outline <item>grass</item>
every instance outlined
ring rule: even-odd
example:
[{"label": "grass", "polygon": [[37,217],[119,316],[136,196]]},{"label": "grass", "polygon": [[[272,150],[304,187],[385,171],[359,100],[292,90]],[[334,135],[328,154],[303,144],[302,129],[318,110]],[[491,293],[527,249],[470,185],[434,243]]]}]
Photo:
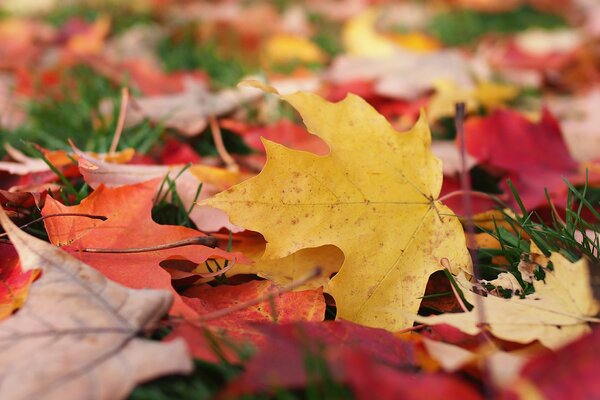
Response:
[{"label": "grass", "polygon": [[[120,97],[120,90],[107,79],[84,66],[78,66],[65,72],[64,82],[58,90],[59,96],[49,95],[39,100],[32,101],[28,104],[27,111],[28,116],[26,124],[14,131],[3,133],[10,143],[22,149],[21,140],[30,141],[48,149],[70,149],[68,142],[70,138],[81,150],[97,152],[108,152],[116,127]],[[148,120],[124,130],[117,151],[130,147],[141,153],[146,153],[156,144],[162,132],[162,126],[152,124]],[[102,115],[99,104],[106,99],[113,103],[113,115]]]},{"label": "grass", "polygon": [[[531,252],[530,242],[533,242],[547,257],[552,253],[559,253],[572,263],[584,257],[593,264],[600,264],[600,214],[595,208],[598,204],[597,200],[589,198],[587,184],[580,188],[575,187],[569,182],[564,180],[568,188],[567,203],[564,219],[554,210],[553,204],[548,195],[548,203],[552,211],[549,222],[537,213],[526,210],[518,193],[509,181],[512,193],[520,208],[519,213],[514,215],[503,211],[504,220],[509,224],[510,229],[496,224],[493,230],[486,231],[500,242],[501,249],[493,249],[483,248],[479,250],[478,261],[484,279],[493,279],[501,272],[510,272],[516,277],[524,290],[523,296],[534,292],[533,285],[522,280],[518,267],[521,260],[528,259]],[[491,260],[495,257],[503,257],[505,263],[501,266]],[[539,267],[536,272],[539,278],[543,280],[543,270]],[[586,231],[592,232],[591,237],[577,234]],[[590,217],[586,220],[585,215],[589,213]]]},{"label": "grass", "polygon": [[469,10],[457,10],[441,13],[435,16],[430,23],[428,30],[439,40],[446,45],[455,46],[461,46],[476,43],[478,39],[487,34],[494,33],[503,35],[522,31],[533,27],[550,29],[554,28],[567,27],[566,21],[560,16],[539,11],[529,6],[522,6],[514,10],[498,13],[488,13]]},{"label": "grass", "polygon": [[101,16],[106,15],[110,17],[112,34],[118,34],[123,32],[135,25],[140,24],[147,24],[153,21],[153,17],[150,13],[137,11],[127,6],[126,1],[119,4],[94,4],[94,6],[87,4],[81,4],[61,7],[57,7],[51,12],[44,16],[44,20],[57,27],[61,27],[72,19],[82,19],[91,23]]},{"label": "grass", "polygon": [[196,226],[190,218],[190,215],[195,205],[195,203],[202,189],[202,183],[199,184],[196,190],[194,198],[194,203],[188,208],[185,207],[176,187],[176,181],[191,165],[191,163],[182,168],[173,180],[167,174],[161,184],[152,209],[152,217],[154,221],[160,224],[171,225],[178,225],[196,229]]},{"label": "grass", "polygon": [[196,36],[196,25],[190,25],[182,28],[177,32],[159,43],[157,47],[157,54],[162,61],[165,69],[169,72],[199,70],[205,71],[211,77],[211,82],[217,87],[230,87],[235,85],[249,72],[241,62],[231,57],[225,57],[219,52],[216,42],[210,40],[203,43],[198,42]]}]

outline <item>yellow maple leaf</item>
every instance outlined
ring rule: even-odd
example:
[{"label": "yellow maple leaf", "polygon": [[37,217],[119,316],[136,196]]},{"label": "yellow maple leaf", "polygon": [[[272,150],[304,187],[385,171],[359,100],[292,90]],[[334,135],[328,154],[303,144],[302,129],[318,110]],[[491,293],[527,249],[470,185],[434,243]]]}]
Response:
[{"label": "yellow maple leaf", "polygon": [[[461,274],[455,280],[462,287],[466,300],[476,307],[469,312],[417,318],[419,322],[429,324],[449,324],[468,334],[477,334],[480,330],[480,322],[485,323],[492,334],[500,339],[521,343],[527,343],[537,340],[549,349],[556,349],[590,331],[589,321],[597,321],[594,317],[600,310],[599,304],[594,297],[590,282],[589,267],[584,259],[572,263],[558,253],[553,253],[549,259],[553,265],[553,270],[547,270],[544,281],[532,281],[536,292],[522,299],[517,296],[507,299],[490,295],[483,297],[472,292],[473,284]],[[476,309],[477,305],[483,306],[484,310],[482,322]],[[532,244],[532,254],[536,251]]]},{"label": "yellow maple leaf", "polygon": [[268,65],[293,62],[296,61],[307,63],[323,63],[326,59],[325,53],[315,44],[306,38],[299,36],[287,34],[278,34],[269,38],[264,45],[262,57],[264,62]]},{"label": "yellow maple leaf", "polygon": [[508,102],[516,98],[519,94],[519,89],[515,86],[507,84],[488,82],[481,82],[473,89],[459,86],[454,81],[441,79],[436,81],[434,84],[436,92],[431,99],[427,109],[430,120],[434,121],[444,117],[452,117],[455,113],[455,104],[461,102],[465,103],[467,112],[475,112],[480,105],[489,110],[495,108],[503,106]]},{"label": "yellow maple leaf", "polygon": [[379,17],[379,11],[375,9],[369,9],[350,19],[344,26],[342,32],[342,40],[347,53],[351,55],[369,57],[388,57],[392,55],[396,52],[398,47],[394,41],[376,31],[375,25]]},{"label": "yellow maple leaf", "polygon": [[439,260],[447,256],[455,268],[469,269],[470,262],[461,225],[448,208],[436,200],[442,184],[441,162],[430,152],[431,136],[424,114],[409,132],[399,133],[362,98],[351,94],[339,103],[331,103],[314,94],[297,93],[281,97],[299,111],[309,131],[323,139],[332,151],[326,156],[292,150],[264,139],[268,160],[260,174],[201,203],[227,211],[233,223],[261,233],[267,241],[264,257],[269,259],[285,257],[301,249],[331,244],[343,251],[345,259],[339,272],[325,289],[335,298],[339,317],[366,325],[396,330],[409,326],[412,322],[410,314],[418,309],[429,275],[439,268]]}]

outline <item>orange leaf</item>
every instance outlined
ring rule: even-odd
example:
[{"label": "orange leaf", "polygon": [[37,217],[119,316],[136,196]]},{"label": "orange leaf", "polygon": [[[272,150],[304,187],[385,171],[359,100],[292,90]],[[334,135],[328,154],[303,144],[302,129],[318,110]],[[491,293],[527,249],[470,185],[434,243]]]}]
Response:
[{"label": "orange leaf", "polygon": [[183,257],[199,264],[212,257],[217,257],[232,260],[236,257],[241,260],[242,255],[229,254],[225,251],[197,245],[142,253],[120,254],[91,253],[79,252],[85,248],[133,248],[154,246],[205,235],[201,232],[193,229],[177,226],[159,225],[151,219],[152,200],[160,182],[160,178],[143,183],[115,188],[98,187],[91,195],[76,206],[66,206],[53,199],[48,199],[42,211],[42,215],[71,212],[83,213],[107,216],[107,221],[77,217],[57,217],[44,220],[50,241],[97,269],[112,280],[132,288],[156,288],[169,289],[176,299],[169,313],[189,317],[197,316],[196,312],[184,303],[172,287],[170,274],[159,266],[160,262],[170,257]]}]

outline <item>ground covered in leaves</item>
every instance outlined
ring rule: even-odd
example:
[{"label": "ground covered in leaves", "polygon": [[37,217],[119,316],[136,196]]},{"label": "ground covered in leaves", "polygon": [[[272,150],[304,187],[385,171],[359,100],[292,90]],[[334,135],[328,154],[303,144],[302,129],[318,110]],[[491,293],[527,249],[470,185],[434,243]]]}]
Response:
[{"label": "ground covered in leaves", "polygon": [[207,1],[159,0],[111,1],[6,0],[0,4],[0,221],[3,228],[0,239],[0,398],[189,399],[215,398],[340,399],[455,398],[548,399],[599,397],[600,247],[600,5],[584,0],[298,1]]}]

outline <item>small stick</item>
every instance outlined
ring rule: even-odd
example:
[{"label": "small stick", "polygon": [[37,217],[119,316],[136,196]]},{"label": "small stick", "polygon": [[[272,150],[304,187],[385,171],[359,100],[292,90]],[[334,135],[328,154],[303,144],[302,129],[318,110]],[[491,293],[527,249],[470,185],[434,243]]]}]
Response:
[{"label": "small stick", "polygon": [[104,248],[86,248],[77,250],[81,252],[96,253],[115,253],[120,254],[139,253],[156,251],[192,245],[202,245],[214,248],[217,244],[217,239],[211,236],[203,236],[199,237],[194,237],[170,243],[148,247],[116,249]]},{"label": "small stick", "polygon": [[290,291],[321,275],[323,270],[319,267],[316,267],[306,275],[289,285],[280,289],[277,289],[269,293],[254,299],[238,304],[234,306],[215,311],[204,315],[198,318],[197,322],[205,322],[211,320],[217,319],[260,303],[274,297]]},{"label": "small stick", "polygon": [[[473,276],[478,283],[481,278],[481,271],[477,262],[478,257],[475,239],[475,225],[473,221],[472,187],[469,173],[466,161],[467,155],[464,130],[465,108],[465,103],[457,103],[455,106],[455,127],[460,146],[461,164],[461,188],[464,193],[463,198],[463,207],[467,218],[465,228],[467,235],[467,247],[473,262]],[[491,367],[487,358],[484,358],[482,365],[483,380],[482,378],[484,398],[493,398],[494,391],[490,375]],[[486,316],[483,300],[481,296],[475,296],[475,305],[478,324],[481,327],[485,326]],[[481,343],[484,345],[492,340],[485,329],[481,329],[482,335]]]},{"label": "small stick", "polygon": [[[67,216],[78,217],[84,217],[92,219],[98,219],[104,221],[108,219],[108,218],[104,216],[87,214],[81,213],[58,213],[54,214],[49,214],[38,218],[20,226],[18,228],[23,229],[33,224],[44,220],[48,218],[55,217]],[[1,237],[7,236],[7,233],[2,233],[0,236]]]},{"label": "small stick", "polygon": [[401,334],[410,332],[414,331],[419,330],[426,327],[428,325],[422,324],[418,324],[420,325],[417,325],[410,327],[394,332],[394,334]]},{"label": "small stick", "polygon": [[220,128],[217,120],[213,115],[209,116],[209,120],[211,131],[216,149],[218,153],[225,163],[230,171],[235,172],[239,171],[239,167],[236,162],[226,149],[223,140]]},{"label": "small stick", "polygon": [[109,154],[113,154],[116,152],[117,148],[124,126],[129,99],[129,91],[127,87],[123,87],[121,93],[121,101],[118,119],[117,125],[115,131],[111,145],[109,150]]}]

